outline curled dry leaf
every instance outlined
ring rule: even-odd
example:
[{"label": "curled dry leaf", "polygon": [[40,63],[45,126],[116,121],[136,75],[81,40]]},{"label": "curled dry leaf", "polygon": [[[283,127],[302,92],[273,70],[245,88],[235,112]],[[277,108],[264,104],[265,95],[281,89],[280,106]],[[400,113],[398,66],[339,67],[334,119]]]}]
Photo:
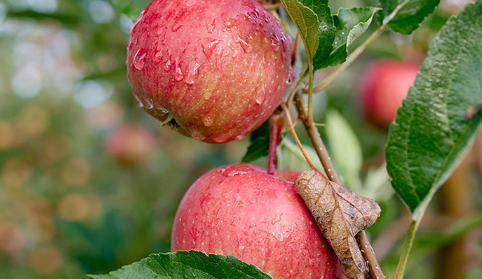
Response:
[{"label": "curled dry leaf", "polygon": [[378,204],[371,199],[362,197],[354,193],[342,186],[330,181],[320,173],[314,170],[307,170],[298,176],[295,183],[298,191],[315,219],[319,228],[324,236],[331,245],[341,262],[343,271],[346,276],[351,279],[361,279],[365,278],[366,272],[366,264],[356,240],[355,235],[362,230],[372,225],[380,215],[381,210]]}]

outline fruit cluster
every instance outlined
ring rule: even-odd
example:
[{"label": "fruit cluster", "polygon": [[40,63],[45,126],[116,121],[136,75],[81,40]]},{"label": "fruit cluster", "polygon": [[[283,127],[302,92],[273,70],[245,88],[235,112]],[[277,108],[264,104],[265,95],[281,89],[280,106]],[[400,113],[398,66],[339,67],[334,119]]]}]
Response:
[{"label": "fruit cluster", "polygon": [[[208,143],[223,143],[243,138],[265,121],[279,105],[292,74],[291,65],[292,42],[278,20],[255,0],[225,0],[213,2],[206,0],[154,0],[143,12],[133,28],[128,47],[128,79],[131,84],[137,104],[151,115],[166,123],[170,124],[183,134]],[[344,278],[341,272],[339,260],[324,239],[296,190],[293,182],[299,172],[277,170],[274,175],[267,174],[266,169],[244,164],[235,164],[215,169],[205,174],[194,183],[184,197],[176,214],[172,235],[172,251],[195,249],[210,253],[232,254],[242,260],[256,265],[276,278]]]}]

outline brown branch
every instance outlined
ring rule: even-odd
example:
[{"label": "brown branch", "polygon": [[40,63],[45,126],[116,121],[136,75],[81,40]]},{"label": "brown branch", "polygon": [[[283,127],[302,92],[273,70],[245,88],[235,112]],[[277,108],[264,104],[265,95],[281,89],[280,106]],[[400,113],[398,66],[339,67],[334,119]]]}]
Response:
[{"label": "brown branch", "polygon": [[369,268],[369,272],[372,279],[384,279],[385,277],[379,265],[372,247],[366,235],[364,230],[361,230],[356,236],[357,241],[361,251],[365,260],[368,264]]},{"label": "brown branch", "polygon": [[[313,145],[327,175],[330,180],[340,185],[343,185],[336,171],[329,155],[322,140],[317,128],[314,124],[314,122],[308,120],[308,115],[300,93],[295,95],[295,100],[299,115]],[[373,250],[367,238],[364,230],[357,234],[356,239],[363,253],[364,258],[367,262],[372,279],[382,279],[386,278],[383,273],[379,265]]]},{"label": "brown branch", "polygon": [[327,176],[329,180],[334,182],[340,185],[343,185],[332,163],[329,155],[322,140],[317,128],[314,123],[307,120],[308,114],[300,94],[295,94],[295,100],[300,117],[305,128],[309,136],[311,142],[321,162]]}]

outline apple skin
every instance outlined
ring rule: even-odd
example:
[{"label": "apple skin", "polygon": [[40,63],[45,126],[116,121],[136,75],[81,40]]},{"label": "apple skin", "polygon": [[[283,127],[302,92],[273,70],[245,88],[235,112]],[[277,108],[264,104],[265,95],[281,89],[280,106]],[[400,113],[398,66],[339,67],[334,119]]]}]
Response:
[{"label": "apple skin", "polygon": [[289,76],[292,75],[291,62],[292,42],[277,19],[257,2],[253,0],[220,0],[215,2],[208,0],[153,0],[141,14],[132,30],[128,46],[127,59],[128,79],[131,85],[137,104],[150,114],[162,121],[168,120],[181,133],[207,143],[222,143],[243,138],[260,125],[270,116],[279,104],[284,93]]},{"label": "apple skin", "polygon": [[281,170],[276,171],[275,176],[268,175],[265,169],[246,164],[234,164],[212,170],[197,180],[186,193],[177,211],[172,232],[171,251],[196,249],[207,253],[230,254],[248,263],[254,264],[277,279],[288,278],[345,278],[341,270],[339,260],[319,231],[309,212],[295,188],[294,183],[276,177],[286,178],[293,181],[300,172]]},{"label": "apple skin", "polygon": [[104,139],[104,144],[107,154],[119,164],[125,167],[132,168],[138,168],[146,164],[152,156],[152,150],[156,148],[155,137],[150,131],[143,127],[135,124],[128,124],[126,125],[111,131],[107,135]]},{"label": "apple skin", "polygon": [[408,63],[392,60],[382,60],[371,64],[368,68],[360,77],[357,83],[359,95],[361,102],[362,109],[368,121],[382,129],[387,129],[395,117],[398,109],[402,104],[403,99],[407,96],[409,88],[413,85],[420,66],[414,63]]}]

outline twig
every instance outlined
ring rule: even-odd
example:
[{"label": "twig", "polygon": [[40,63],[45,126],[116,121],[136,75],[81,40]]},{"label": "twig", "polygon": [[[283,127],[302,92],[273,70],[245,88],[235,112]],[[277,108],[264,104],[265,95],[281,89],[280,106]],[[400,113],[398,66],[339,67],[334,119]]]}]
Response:
[{"label": "twig", "polygon": [[385,277],[377,261],[375,254],[371,245],[369,242],[364,230],[361,230],[356,236],[357,241],[361,251],[365,260],[368,264],[369,268],[369,272],[372,279],[384,279]]},{"label": "twig", "polygon": [[305,159],[310,166],[313,170],[317,170],[317,169],[313,164],[306,153],[294,129],[293,123],[290,116],[289,111],[285,103],[281,103],[281,107],[285,113],[291,132]]},{"label": "twig", "polygon": [[326,151],[326,149],[317,128],[313,122],[308,121],[307,116],[307,112],[300,94],[295,94],[295,101],[299,115],[312,143],[318,156],[319,157],[328,179],[340,185],[342,185],[341,179],[339,177],[336,171],[329,155]]}]

